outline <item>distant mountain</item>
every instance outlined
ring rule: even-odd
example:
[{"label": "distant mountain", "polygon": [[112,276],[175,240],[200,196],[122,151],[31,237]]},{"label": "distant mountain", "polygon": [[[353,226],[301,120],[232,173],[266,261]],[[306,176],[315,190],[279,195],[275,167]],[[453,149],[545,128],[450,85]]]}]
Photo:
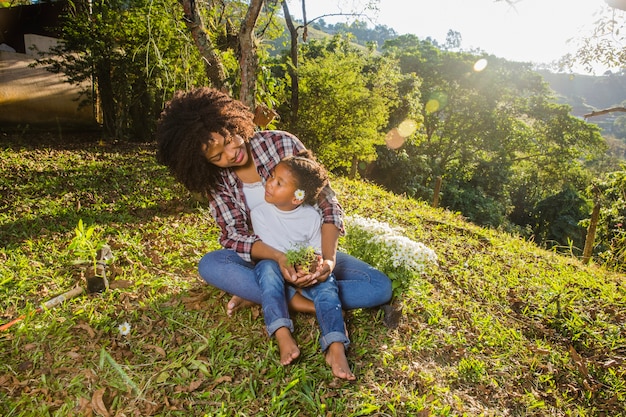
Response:
[{"label": "distant mountain", "polygon": [[[592,111],[626,105],[626,75],[608,73],[602,76],[596,76],[573,74],[554,73],[544,70],[539,72],[555,93],[559,102],[570,105],[574,116],[582,117]],[[612,133],[614,119],[625,115],[622,113],[610,113],[605,115],[594,117],[588,120],[604,129],[605,133]]]},{"label": "distant mountain", "polygon": [[599,76],[594,76],[575,74],[554,73],[543,70],[537,72],[539,72],[561,100],[572,105],[576,110],[571,112],[577,116],[581,116],[589,111],[624,105],[626,101],[626,75],[610,74]]}]

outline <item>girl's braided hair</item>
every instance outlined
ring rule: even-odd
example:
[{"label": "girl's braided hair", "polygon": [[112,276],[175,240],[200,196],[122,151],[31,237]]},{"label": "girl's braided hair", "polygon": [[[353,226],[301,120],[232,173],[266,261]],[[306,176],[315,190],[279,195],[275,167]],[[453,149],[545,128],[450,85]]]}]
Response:
[{"label": "girl's braided hair", "polygon": [[285,158],[280,161],[280,164],[285,164],[291,171],[297,183],[297,188],[302,189],[305,193],[303,203],[313,205],[317,203],[318,197],[323,188],[328,184],[328,174],[324,167],[317,162],[311,150],[305,149],[294,155]]},{"label": "girl's braided hair", "polygon": [[190,191],[199,193],[210,198],[220,176],[220,168],[208,162],[202,152],[202,145],[211,145],[211,133],[218,133],[225,137],[238,134],[247,142],[254,134],[253,114],[243,103],[216,89],[203,87],[187,91],[178,91],[166,105],[158,120],[156,132],[157,152],[157,161],[168,167],[173,176]]}]

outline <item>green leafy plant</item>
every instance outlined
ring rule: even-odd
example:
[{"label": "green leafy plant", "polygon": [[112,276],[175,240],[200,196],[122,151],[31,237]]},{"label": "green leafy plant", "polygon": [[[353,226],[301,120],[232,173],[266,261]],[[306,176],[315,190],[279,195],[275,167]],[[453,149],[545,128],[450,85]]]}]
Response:
[{"label": "green leafy plant", "polygon": [[75,229],[74,228],[75,235],[67,249],[71,250],[77,258],[77,263],[82,263],[89,262],[93,267],[95,272],[98,263],[97,254],[98,249],[104,246],[103,242],[99,241],[97,235],[94,233],[96,229],[94,225],[86,227],[82,219],[79,219],[79,221]]},{"label": "green leafy plant", "polygon": [[315,264],[317,260],[317,256],[313,247],[309,246],[302,245],[298,245],[287,251],[286,253],[288,264],[292,266],[297,266],[308,267],[309,269],[314,268]]}]

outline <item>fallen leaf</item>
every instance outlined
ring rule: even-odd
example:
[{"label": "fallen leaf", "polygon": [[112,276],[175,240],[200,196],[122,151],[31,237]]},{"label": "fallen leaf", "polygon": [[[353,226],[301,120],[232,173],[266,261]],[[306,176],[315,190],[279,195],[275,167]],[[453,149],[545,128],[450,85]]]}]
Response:
[{"label": "fallen leaf", "polygon": [[81,416],[90,417],[94,414],[93,413],[90,402],[87,398],[81,397],[80,397],[78,401],[78,403],[75,409],[75,410],[79,412],[77,414]]},{"label": "fallen leaf", "polygon": [[129,280],[114,280],[116,281],[111,281],[109,287],[111,289],[124,289],[129,288],[134,285],[134,282]]},{"label": "fallen leaf", "polygon": [[109,413],[104,403],[103,398],[106,389],[102,388],[94,392],[91,401],[91,405],[93,410],[98,414],[104,417],[109,417]]},{"label": "fallen leaf", "polygon": [[82,358],[82,355],[76,352],[71,351],[67,353],[67,356],[74,360],[77,360]]},{"label": "fallen leaf", "polygon": [[147,348],[152,349],[158,354],[163,357],[166,357],[166,353],[164,349],[158,346],[154,345],[146,344],[147,345],[143,345]]},{"label": "fallen leaf", "polygon": [[86,331],[92,339],[95,338],[96,333],[95,332],[89,325],[85,323],[81,323],[74,326],[74,328],[82,329]]},{"label": "fallen leaf", "polygon": [[201,380],[197,380],[190,383],[187,389],[187,392],[192,392],[199,388],[202,384],[205,381]]},{"label": "fallen leaf", "polygon": [[210,386],[208,390],[212,390],[218,385],[223,382],[230,382],[232,381],[232,377],[228,376],[223,376],[218,378],[217,378]]}]

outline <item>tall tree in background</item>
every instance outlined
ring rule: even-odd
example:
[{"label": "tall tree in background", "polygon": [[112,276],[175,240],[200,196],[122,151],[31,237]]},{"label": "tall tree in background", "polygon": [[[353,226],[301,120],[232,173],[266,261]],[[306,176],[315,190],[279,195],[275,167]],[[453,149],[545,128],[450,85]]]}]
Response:
[{"label": "tall tree in background", "polygon": [[[524,64],[513,63],[491,56],[485,57],[486,68],[474,66],[479,58],[474,55],[443,51],[427,41],[421,41],[413,35],[406,35],[386,43],[387,54],[399,60],[402,72],[419,74],[422,79],[421,89],[424,124],[411,140],[413,145],[397,151],[399,165],[428,165],[422,187],[412,186],[414,193],[432,186],[434,177],[442,176],[445,184],[443,202],[447,207],[462,212],[476,222],[495,226],[501,224],[513,204],[511,191],[516,188],[516,181],[522,181],[526,172],[539,173],[542,182],[526,183],[527,192],[534,195],[525,210],[531,210],[537,202],[553,193],[559,193],[569,181],[581,186],[575,166],[581,166],[587,158],[591,158],[603,152],[603,142],[596,128],[570,115],[569,107],[555,104],[540,76]],[[529,163],[528,170],[522,167]]]},{"label": "tall tree in background", "polygon": [[[352,177],[356,175],[358,161],[371,161],[375,156],[375,145],[383,142],[382,130],[387,124],[389,116],[389,103],[397,98],[394,82],[383,84],[379,82],[385,73],[389,80],[395,79],[398,74],[392,67],[385,67],[385,72],[368,71],[366,67],[371,58],[352,48],[347,40],[337,35],[331,41],[312,41],[306,45],[299,70],[300,82],[300,116],[295,127],[297,133],[329,169],[346,169]],[[380,88],[372,88],[376,83]]]},{"label": "tall tree in background", "polygon": [[[62,42],[52,50],[52,55],[37,61],[50,71],[64,74],[70,83],[89,87],[84,91],[87,103],[97,102],[105,135],[118,138],[128,137],[140,141],[150,140],[154,121],[160,112],[163,102],[174,90],[205,82],[198,68],[200,63],[197,51],[188,47],[192,41],[183,35],[182,23],[170,20],[170,16],[181,14],[178,4],[160,0],[148,1],[141,0],[121,1],[77,1],[64,17],[62,29]],[[92,82],[95,92],[91,89]]]},{"label": "tall tree in background", "polygon": [[218,51],[208,35],[199,5],[196,0],[179,0],[183,8],[184,12],[183,19],[189,30],[196,46],[200,54],[203,58],[206,75],[213,86],[219,89],[223,89],[226,77],[224,65]]},{"label": "tall tree in background", "polygon": [[[255,105],[256,87],[256,79],[258,67],[257,42],[255,30],[265,2],[264,0],[251,0],[247,5],[237,2],[219,2],[211,0],[206,4],[206,11],[202,10],[196,0],[179,0],[185,11],[184,19],[193,37],[195,44],[205,61],[205,70],[213,86],[219,89],[227,89],[224,59],[222,54],[225,50],[234,49],[239,63],[239,99],[253,109]],[[227,40],[221,45],[222,49],[212,40],[203,18],[203,13],[208,13],[217,17],[213,23],[220,26],[220,30],[213,26],[214,33],[225,32],[224,40]],[[241,25],[235,30],[231,21],[241,18]],[[236,45],[228,41],[234,38],[238,41]],[[245,14],[240,17],[236,15],[245,9]],[[231,33],[236,30],[235,36]],[[221,10],[220,14],[215,12]],[[228,13],[237,13],[232,15]]]}]

